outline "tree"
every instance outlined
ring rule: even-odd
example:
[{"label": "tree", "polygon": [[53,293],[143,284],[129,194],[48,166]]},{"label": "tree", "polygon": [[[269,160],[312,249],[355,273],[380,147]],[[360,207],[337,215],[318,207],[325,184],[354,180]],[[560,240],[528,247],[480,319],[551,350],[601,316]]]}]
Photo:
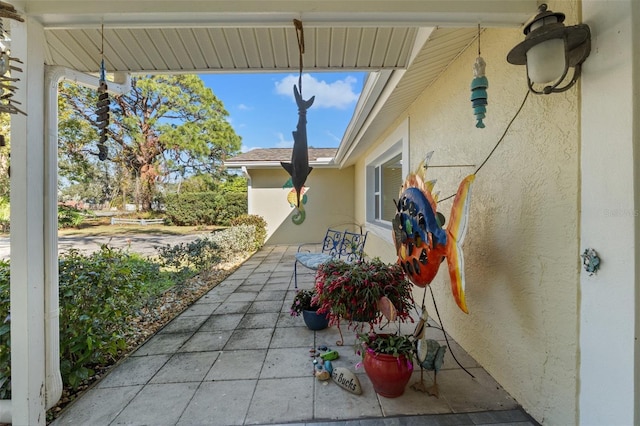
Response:
[{"label": "tree", "polygon": [[219,187],[220,192],[227,193],[233,192],[238,193],[247,193],[248,189],[248,182],[246,177],[242,176],[234,175],[230,175]]},{"label": "tree", "polygon": [[[216,181],[225,175],[222,165],[225,158],[238,152],[241,140],[227,120],[228,113],[221,102],[197,75],[161,75],[157,76],[133,78],[131,92],[112,97],[107,160],[125,169],[134,180],[137,205],[150,211],[157,184],[199,174],[209,174]],[[80,154],[85,161],[95,162],[98,155],[95,108],[97,98],[96,91],[66,83],[60,94],[71,110],[68,121],[71,138],[60,140],[68,145],[64,151],[68,154]],[[90,124],[89,130],[73,122],[80,120]]]},{"label": "tree", "polygon": [[231,192],[242,193],[247,193],[247,179],[242,176],[238,176],[231,174],[217,181],[213,180],[210,175],[200,174],[188,178],[179,183],[176,192],[184,193],[187,192],[210,192],[227,193]]}]

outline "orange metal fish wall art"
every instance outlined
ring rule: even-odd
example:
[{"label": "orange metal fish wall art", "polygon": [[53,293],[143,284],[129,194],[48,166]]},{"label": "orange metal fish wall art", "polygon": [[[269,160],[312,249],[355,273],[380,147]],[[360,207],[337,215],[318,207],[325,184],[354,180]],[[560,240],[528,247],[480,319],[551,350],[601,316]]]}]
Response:
[{"label": "orange metal fish wall art", "polygon": [[476,178],[474,174],[467,176],[460,184],[454,199],[448,225],[444,229],[438,219],[437,204],[437,195],[431,194],[436,181],[426,181],[426,171],[432,152],[430,152],[415,172],[408,175],[400,191],[396,214],[393,220],[393,234],[399,263],[403,268],[411,282],[418,287],[424,288],[433,281],[442,262],[446,257],[450,277],[452,294],[458,306],[463,312],[468,313],[465,297],[464,259],[461,246],[467,231],[471,182]]}]

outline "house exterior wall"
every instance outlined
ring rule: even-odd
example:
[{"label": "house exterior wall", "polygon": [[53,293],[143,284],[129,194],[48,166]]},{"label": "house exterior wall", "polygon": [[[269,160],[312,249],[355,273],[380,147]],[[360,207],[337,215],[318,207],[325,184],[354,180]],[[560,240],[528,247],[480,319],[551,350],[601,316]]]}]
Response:
[{"label": "house exterior wall", "polygon": [[251,181],[248,193],[249,201],[249,213],[262,216],[267,221],[267,244],[296,244],[321,241],[324,237],[328,227],[342,225],[354,222],[354,190],[353,186],[354,166],[343,169],[331,168],[315,168],[307,179],[307,203],[303,205],[306,216],[303,224],[297,225],[292,222],[292,216],[296,213],[296,209],[290,206],[287,200],[287,196],[291,188],[282,188],[283,184],[289,179],[289,175],[282,169],[249,169],[248,173]]},{"label": "house exterior wall", "polygon": [[[578,289],[580,269],[579,244],[579,91],[575,88],[567,92],[550,96],[530,96],[499,147],[479,172],[472,187],[470,223],[464,246],[468,316],[458,309],[452,297],[446,267],[442,267],[432,286],[446,330],[537,420],[549,424],[573,424],[577,423],[578,361]],[[488,29],[482,33],[482,56],[486,60],[489,83],[489,103],[485,129],[476,129],[470,101],[469,85],[473,77],[472,66],[477,54],[477,46],[471,46],[452,65],[433,86],[423,93],[396,124],[409,118],[410,162],[413,171],[428,151],[435,151],[430,164],[439,166],[469,164],[473,167],[429,168],[428,178],[437,180],[436,189],[442,198],[454,194],[460,181],[479,166],[495,145],[527,93],[524,67],[516,67],[506,62],[506,55],[523,37],[520,29]],[[377,247],[376,254],[390,261],[395,259],[393,247],[385,237],[373,236],[370,242]],[[568,14],[567,23],[576,22],[575,4],[563,2],[559,9]],[[451,207],[451,200],[439,203],[439,208],[448,218]],[[364,178],[365,161],[359,160],[356,175]],[[357,192],[364,191],[364,182],[356,180]],[[358,217],[365,218],[364,211],[358,210]]]}]

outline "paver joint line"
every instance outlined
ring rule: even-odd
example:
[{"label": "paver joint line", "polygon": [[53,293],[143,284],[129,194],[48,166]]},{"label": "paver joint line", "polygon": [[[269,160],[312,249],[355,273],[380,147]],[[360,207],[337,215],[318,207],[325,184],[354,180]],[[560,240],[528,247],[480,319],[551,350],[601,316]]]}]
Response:
[{"label": "paver joint line", "polygon": [[[265,246],[231,275],[152,337],[124,362],[117,366],[88,392],[67,407],[53,425],[76,424],[107,425],[126,424],[169,424],[183,426],[208,425],[264,425],[285,424],[291,426],[390,426],[484,424],[509,425],[533,425],[537,424],[460,346],[456,345],[456,356],[471,365],[477,378],[473,381],[450,361],[438,376],[441,397],[437,399],[407,389],[402,397],[389,399],[376,395],[365,373],[354,369],[358,358],[345,346],[339,349],[340,357],[334,364],[349,368],[359,376],[364,391],[362,396],[351,395],[328,382],[324,385],[312,377],[309,348],[323,345],[334,346],[338,334],[334,328],[312,332],[303,326],[302,319],[289,316],[287,304],[293,293],[293,270],[278,266],[292,264],[296,246]],[[311,274],[300,274],[298,287],[311,288],[315,277]]]}]

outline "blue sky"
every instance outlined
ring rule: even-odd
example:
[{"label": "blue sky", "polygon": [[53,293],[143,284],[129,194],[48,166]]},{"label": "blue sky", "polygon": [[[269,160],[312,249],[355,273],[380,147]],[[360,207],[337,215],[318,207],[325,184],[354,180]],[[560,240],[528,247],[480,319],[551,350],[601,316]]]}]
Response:
[{"label": "blue sky", "polygon": [[[298,83],[298,73],[278,74],[206,74],[201,76],[204,82],[223,103],[229,114],[229,120],[237,134],[242,137],[242,152],[257,148],[286,148],[294,146],[291,132],[297,127],[298,113],[293,94],[293,85]],[[302,92],[304,100],[316,95],[314,103],[307,113],[307,124],[308,146],[317,148],[337,147],[351,118],[365,78],[366,73],[303,73]]]}]

